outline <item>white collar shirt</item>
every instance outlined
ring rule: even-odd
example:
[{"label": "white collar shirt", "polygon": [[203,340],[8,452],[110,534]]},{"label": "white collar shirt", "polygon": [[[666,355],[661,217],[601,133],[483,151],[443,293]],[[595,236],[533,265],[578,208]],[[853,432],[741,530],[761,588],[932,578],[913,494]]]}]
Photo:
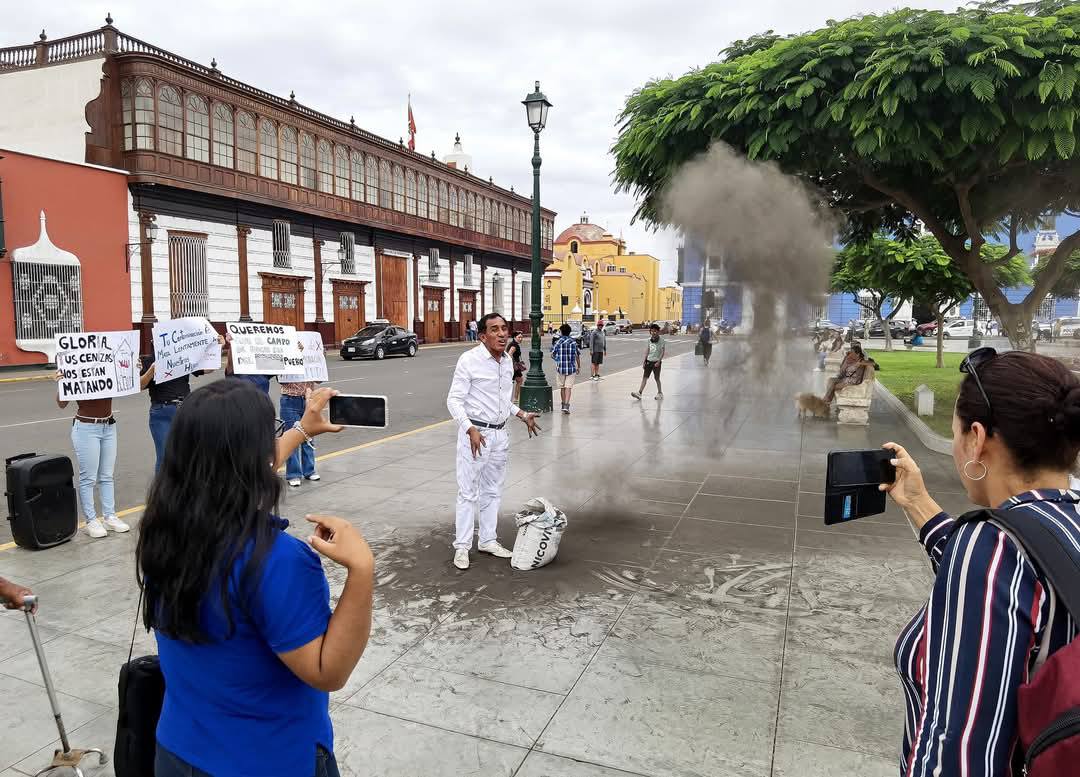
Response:
[{"label": "white collar shirt", "polygon": [[516,415],[520,410],[512,401],[514,381],[513,360],[505,352],[498,361],[492,356],[485,345],[481,344],[461,354],[457,362],[447,399],[447,406],[452,416],[463,431],[473,426],[473,421],[496,425],[502,424],[512,415]]}]

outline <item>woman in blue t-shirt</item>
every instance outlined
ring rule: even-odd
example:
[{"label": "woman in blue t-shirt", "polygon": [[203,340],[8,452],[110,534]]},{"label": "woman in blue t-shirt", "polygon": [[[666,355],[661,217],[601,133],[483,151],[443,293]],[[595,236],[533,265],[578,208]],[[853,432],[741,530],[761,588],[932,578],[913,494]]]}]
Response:
[{"label": "woman in blue t-shirt", "polygon": [[[298,445],[323,432],[341,430],[325,421],[323,411],[334,390],[313,391],[302,418],[275,440],[275,414],[270,398],[246,381],[227,380],[212,383],[192,393],[177,412],[140,527],[136,558],[138,575],[145,592],[144,624],[155,630],[166,690],[157,732],[156,777],[311,777],[338,777],[327,694],[344,686],[365,648],[370,634],[374,560],[360,532],[344,519],[308,515],[316,530],[306,544],[283,531],[288,523],[274,514],[283,487],[277,470]],[[313,549],[347,568],[347,580],[336,608],[331,612],[328,582]]]}]

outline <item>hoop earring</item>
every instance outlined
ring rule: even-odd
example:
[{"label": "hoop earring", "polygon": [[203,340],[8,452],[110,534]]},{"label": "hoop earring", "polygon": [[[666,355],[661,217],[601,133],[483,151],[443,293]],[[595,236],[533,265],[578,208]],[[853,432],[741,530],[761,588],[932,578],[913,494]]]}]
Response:
[{"label": "hoop earring", "polygon": [[[962,466],[962,474],[971,481],[979,481],[985,478],[988,473],[988,469],[984,462],[976,460],[969,460]],[[976,477],[970,475],[967,470],[970,465],[977,464],[982,467],[982,471],[980,475]]]}]

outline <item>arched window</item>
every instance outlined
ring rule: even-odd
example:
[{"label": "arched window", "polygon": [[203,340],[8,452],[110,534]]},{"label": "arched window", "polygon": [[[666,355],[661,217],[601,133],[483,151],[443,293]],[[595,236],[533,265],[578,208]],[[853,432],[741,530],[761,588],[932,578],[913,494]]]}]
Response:
[{"label": "arched window", "polygon": [[424,218],[429,218],[428,203],[428,189],[427,176],[421,174],[418,179],[417,192],[417,211],[418,215]]},{"label": "arched window", "polygon": [[438,216],[438,220],[443,223],[449,223],[449,194],[447,184],[443,181],[439,181],[438,186],[438,203],[439,207]]},{"label": "arched window", "polygon": [[366,157],[365,201],[369,204],[378,205],[378,159],[369,153]]},{"label": "arched window", "polygon": [[272,121],[264,118],[260,120],[260,139],[259,143],[260,163],[260,175],[266,178],[273,179],[278,179],[278,140],[277,129]]},{"label": "arched window", "polygon": [[232,107],[222,103],[215,103],[213,111],[213,134],[212,157],[213,164],[218,166],[232,168],[234,163],[234,125]]},{"label": "arched window", "polygon": [[462,190],[459,195],[458,203],[459,221],[460,226],[465,227],[468,214],[466,191]]},{"label": "arched window", "polygon": [[363,201],[363,191],[364,167],[363,156],[360,152],[352,151],[351,156],[352,184],[352,199],[358,201]]},{"label": "arched window", "polygon": [[401,211],[405,211],[405,182],[403,172],[400,166],[394,165],[393,172],[393,204],[394,210]]},{"label": "arched window", "polygon": [[570,242],[570,253],[575,254],[579,252],[579,243],[575,240]]},{"label": "arched window", "polygon": [[282,126],[280,132],[280,175],[283,182],[295,185],[298,181],[298,155],[297,134],[295,129],[287,126]]},{"label": "arched window", "polygon": [[481,222],[479,225],[478,231],[485,234],[487,233],[491,219],[491,214],[490,201],[486,198],[482,198],[482,209]]},{"label": "arched window", "polygon": [[392,208],[392,175],[390,163],[386,160],[380,160],[379,171],[379,206],[388,209]]},{"label": "arched window", "polygon": [[526,215],[525,232],[525,243],[531,246],[532,234],[532,219],[531,214]]},{"label": "arched window", "polygon": [[153,87],[149,79],[139,79],[135,85],[134,101],[135,147],[139,149],[154,149],[154,134],[153,130],[155,118]]},{"label": "arched window", "polygon": [[236,165],[238,170],[252,174],[256,173],[257,153],[257,134],[254,116],[245,111],[238,111],[236,119],[237,134]]},{"label": "arched window", "polygon": [[439,221],[438,206],[438,184],[436,179],[432,177],[429,181],[428,188],[428,218],[433,221]]},{"label": "arched window", "polygon": [[504,239],[508,239],[508,230],[507,213],[505,205],[501,204],[499,206],[499,227],[498,236]]},{"label": "arched window", "polygon": [[333,150],[331,144],[325,139],[318,140],[318,190],[325,193],[333,193]]},{"label": "arched window", "polygon": [[458,203],[458,193],[456,187],[449,187],[449,223],[454,226],[460,226]]},{"label": "arched window", "polygon": [[518,210],[518,223],[519,225],[517,238],[518,242],[523,243],[525,242],[525,223],[527,219],[527,214],[523,211]]},{"label": "arched window", "polygon": [[406,190],[405,197],[406,213],[413,215],[417,214],[417,195],[416,174],[411,170],[406,170],[405,177],[405,182]]},{"label": "arched window", "polygon": [[342,146],[335,147],[335,194],[341,197],[348,198],[350,195],[350,176],[348,150]]},{"label": "arched window", "polygon": [[476,200],[475,196],[472,192],[468,192],[466,196],[466,219],[464,225],[466,229],[472,230],[476,230]]},{"label": "arched window", "polygon": [[316,173],[315,144],[313,139],[308,133],[300,132],[300,185],[312,189],[316,189]]},{"label": "arched window", "polygon": [[187,105],[185,131],[186,138],[185,149],[187,158],[198,161],[209,162],[210,148],[209,109],[206,100],[199,95],[191,94],[187,96]]},{"label": "arched window", "polygon": [[124,150],[132,150],[134,147],[134,89],[132,81],[128,80],[124,80],[121,84],[122,120],[124,131]]},{"label": "arched window", "polygon": [[182,141],[183,114],[182,105],[179,93],[176,88],[168,85],[162,85],[158,92],[158,149],[162,152],[178,156],[182,155],[183,139]]}]

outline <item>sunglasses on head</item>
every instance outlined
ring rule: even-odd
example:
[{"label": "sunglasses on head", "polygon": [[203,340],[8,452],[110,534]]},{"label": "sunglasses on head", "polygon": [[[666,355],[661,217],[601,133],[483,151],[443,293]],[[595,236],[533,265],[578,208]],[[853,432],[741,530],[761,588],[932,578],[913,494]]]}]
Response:
[{"label": "sunglasses on head", "polygon": [[987,408],[987,424],[991,423],[993,415],[991,404],[980,379],[978,372],[979,368],[997,356],[997,351],[992,347],[981,347],[969,353],[962,361],[959,368],[960,372],[972,376]]}]

